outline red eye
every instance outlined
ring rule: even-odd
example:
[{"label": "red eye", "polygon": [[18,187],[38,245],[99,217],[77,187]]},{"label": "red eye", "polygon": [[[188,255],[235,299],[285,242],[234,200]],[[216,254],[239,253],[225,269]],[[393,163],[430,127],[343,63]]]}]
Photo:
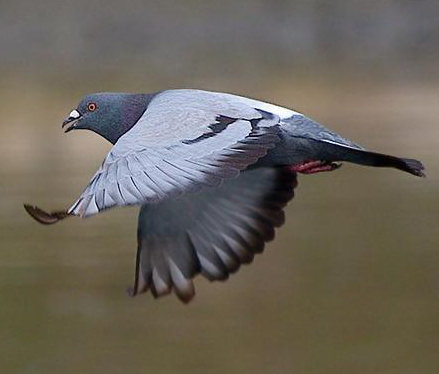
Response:
[{"label": "red eye", "polygon": [[94,112],[97,108],[97,104],[92,102],[90,103],[88,103],[87,106],[87,110],[90,112]]}]

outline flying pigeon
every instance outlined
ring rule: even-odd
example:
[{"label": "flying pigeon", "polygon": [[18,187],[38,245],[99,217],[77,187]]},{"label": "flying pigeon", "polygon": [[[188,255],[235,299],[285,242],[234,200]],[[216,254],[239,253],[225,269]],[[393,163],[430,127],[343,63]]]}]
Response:
[{"label": "flying pigeon", "polygon": [[264,102],[230,94],[189,89],[175,89],[146,94],[114,93],[98,93],[85,96],[62,124],[66,132],[78,129],[93,130],[114,145],[83,192],[68,210],[48,213],[37,207],[25,204],[26,211],[41,224],[52,224],[71,216],[87,217],[116,206],[140,205],[138,224],[138,246],[136,258],[134,286],[129,290],[132,296],[150,290],[155,298],[174,292],[185,303],[191,300],[195,294],[193,279],[199,272],[210,281],[226,279],[243,264],[250,263],[255,254],[262,252],[266,241],[274,239],[275,229],[284,223],[284,207],[293,198],[298,173],[308,174],[336,170],[343,161],[369,166],[391,167],[422,177],[424,167],[420,161],[371,152],[331,131],[304,115],[292,110]]}]

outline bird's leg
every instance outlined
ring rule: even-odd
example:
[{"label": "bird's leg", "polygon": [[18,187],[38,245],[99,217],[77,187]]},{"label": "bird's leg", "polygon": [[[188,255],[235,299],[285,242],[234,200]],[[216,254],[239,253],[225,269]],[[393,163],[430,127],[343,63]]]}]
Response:
[{"label": "bird's leg", "polygon": [[313,161],[308,161],[298,164],[290,166],[293,171],[298,172],[304,174],[312,174],[321,172],[332,171],[341,167],[341,164],[337,164],[337,163],[319,160],[315,160]]}]

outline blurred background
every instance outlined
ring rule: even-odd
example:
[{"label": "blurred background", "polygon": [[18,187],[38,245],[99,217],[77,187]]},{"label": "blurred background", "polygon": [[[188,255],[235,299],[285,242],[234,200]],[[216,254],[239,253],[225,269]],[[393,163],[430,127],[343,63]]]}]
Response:
[{"label": "blurred background", "polygon": [[[59,2],[54,0],[32,2],[0,0],[0,365],[2,373],[352,373],[439,373],[439,232],[438,228],[439,154],[439,3],[433,0],[367,1],[316,0],[282,1],[92,1]],[[64,136],[59,124],[85,93],[104,91],[150,92],[163,89],[187,87],[232,92],[295,108],[370,149],[420,159],[426,164],[428,178],[422,180],[394,170],[346,166],[334,173],[300,177],[296,198],[287,208],[287,222],[263,253],[224,283],[210,283],[200,278],[196,280],[197,297],[186,307],[170,296],[155,302],[149,294],[131,300],[124,291],[134,278],[137,208],[118,209],[86,220],[74,219],[47,228],[37,224],[23,211],[22,202],[37,203],[48,210],[66,208],[79,195],[111,146],[92,132],[74,132]]]}]

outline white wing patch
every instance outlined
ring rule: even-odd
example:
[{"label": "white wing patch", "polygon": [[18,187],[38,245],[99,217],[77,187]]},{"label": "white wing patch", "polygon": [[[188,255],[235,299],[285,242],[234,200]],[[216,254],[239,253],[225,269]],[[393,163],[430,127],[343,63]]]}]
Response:
[{"label": "white wing patch", "polygon": [[290,117],[294,115],[302,115],[302,114],[291,109],[279,106],[269,103],[261,101],[240,96],[236,96],[231,94],[223,94],[233,97],[237,99],[243,103],[250,106],[276,115],[280,117],[280,119],[285,119]]},{"label": "white wing patch", "polygon": [[346,148],[357,150],[361,150],[362,148],[359,146],[351,146],[347,144],[345,144],[338,142],[326,139],[320,139],[320,141],[327,143],[332,144]]}]

